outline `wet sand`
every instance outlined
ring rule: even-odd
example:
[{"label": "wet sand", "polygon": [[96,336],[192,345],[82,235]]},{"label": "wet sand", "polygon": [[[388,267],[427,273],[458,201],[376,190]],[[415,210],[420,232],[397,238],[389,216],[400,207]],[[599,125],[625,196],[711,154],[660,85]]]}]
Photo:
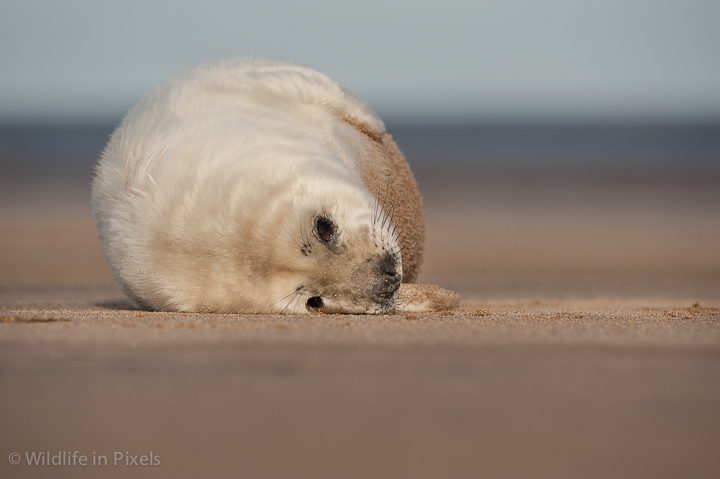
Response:
[{"label": "wet sand", "polygon": [[[134,311],[111,282],[89,215],[87,183],[81,180],[11,183],[0,191],[0,428],[0,474],[4,477],[328,477],[717,477],[720,473],[720,232],[720,188],[714,178],[666,176],[537,175],[493,171],[416,170],[428,216],[428,252],[421,280],[461,292],[461,310],[453,314],[417,314],[374,317],[329,315],[291,316],[174,314]],[[90,459],[87,466],[27,466],[25,452],[79,451]],[[140,457],[151,452],[160,465],[126,465],[127,455]],[[107,456],[110,464],[92,466],[92,456]],[[13,467],[7,458],[16,451],[22,463]],[[123,457],[113,466],[115,452]]]}]

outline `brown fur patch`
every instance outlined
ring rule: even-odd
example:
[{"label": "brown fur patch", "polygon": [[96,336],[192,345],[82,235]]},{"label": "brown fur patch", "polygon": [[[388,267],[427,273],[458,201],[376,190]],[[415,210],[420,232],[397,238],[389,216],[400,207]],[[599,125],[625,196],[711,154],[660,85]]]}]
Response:
[{"label": "brown fur patch", "polygon": [[405,158],[390,135],[384,132],[380,132],[353,117],[347,116],[341,119],[362,133],[368,138],[362,153],[361,174],[364,185],[383,208],[386,215],[393,218],[400,235],[403,272],[403,283],[414,283],[419,273],[423,260],[425,245],[425,219],[422,206],[422,199],[415,179]]}]

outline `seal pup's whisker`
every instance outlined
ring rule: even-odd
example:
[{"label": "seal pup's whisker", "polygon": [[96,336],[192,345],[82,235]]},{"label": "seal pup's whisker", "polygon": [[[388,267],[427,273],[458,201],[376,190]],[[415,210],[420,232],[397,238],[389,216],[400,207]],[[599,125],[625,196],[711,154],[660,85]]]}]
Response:
[{"label": "seal pup's whisker", "polygon": [[285,306],[280,312],[280,314],[284,314],[286,309],[292,304],[293,300],[297,302],[298,298],[300,298],[305,287],[304,286],[300,286],[300,287],[296,289],[282,299],[281,301],[285,299],[294,294],[296,296],[291,298]]},{"label": "seal pup's whisker", "polygon": [[294,289],[289,293],[277,301],[269,305],[271,306],[271,307],[284,300],[293,294],[304,289],[304,286],[297,287],[299,288]]},{"label": "seal pup's whisker", "polygon": [[[385,212],[385,207],[389,190],[390,180],[390,179],[389,175],[386,184],[386,189],[381,209],[384,214]],[[384,217],[383,218],[383,224],[384,226],[384,221],[386,216]]]},{"label": "seal pup's whisker", "polygon": [[[294,244],[297,249],[306,257],[311,251],[309,249],[309,244],[304,240],[300,243],[296,240],[294,235],[290,232],[283,226],[283,230],[287,233],[291,240],[292,244]],[[301,240],[302,238],[302,232],[301,234]]]},{"label": "seal pup's whisker", "polygon": [[293,308],[291,309],[295,309],[296,306],[298,301],[301,296],[298,294],[294,294],[296,295],[292,298],[290,300],[286,306],[281,312],[281,314],[285,314],[285,312],[290,305],[293,304]]}]

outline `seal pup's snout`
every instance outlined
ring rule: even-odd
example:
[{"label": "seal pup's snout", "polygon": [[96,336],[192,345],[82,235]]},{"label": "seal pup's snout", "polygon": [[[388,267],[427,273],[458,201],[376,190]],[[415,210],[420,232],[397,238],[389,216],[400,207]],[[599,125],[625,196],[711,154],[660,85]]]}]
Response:
[{"label": "seal pup's snout", "polygon": [[402,274],[400,266],[396,256],[387,252],[380,260],[378,264],[378,268],[386,282],[393,284],[401,282]]},{"label": "seal pup's snout", "polygon": [[396,256],[386,252],[377,263],[378,280],[374,289],[374,296],[376,301],[382,304],[392,303],[400,287],[402,279],[402,273],[400,264]]}]

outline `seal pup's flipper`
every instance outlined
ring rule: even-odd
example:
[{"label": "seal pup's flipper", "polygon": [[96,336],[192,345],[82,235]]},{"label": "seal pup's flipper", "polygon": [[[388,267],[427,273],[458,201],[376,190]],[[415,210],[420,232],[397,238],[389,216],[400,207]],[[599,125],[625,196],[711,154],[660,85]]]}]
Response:
[{"label": "seal pup's flipper", "polygon": [[460,303],[460,295],[452,291],[447,290],[435,285],[403,283],[400,289],[398,303],[396,309],[399,312],[426,312],[455,311],[459,309]]}]

